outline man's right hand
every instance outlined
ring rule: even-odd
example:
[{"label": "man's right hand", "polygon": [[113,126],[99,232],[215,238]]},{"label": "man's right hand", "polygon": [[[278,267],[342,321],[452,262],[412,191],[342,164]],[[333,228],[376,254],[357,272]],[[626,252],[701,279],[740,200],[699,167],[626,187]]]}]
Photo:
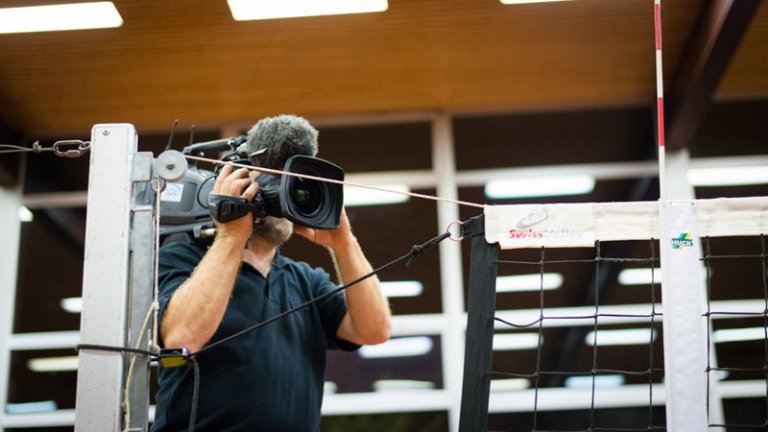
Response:
[{"label": "man's right hand", "polygon": [[[216,179],[212,194],[240,197],[245,199],[249,202],[253,200],[259,188],[258,184],[253,180],[258,173],[244,168],[234,169],[233,165],[227,164],[221,171]],[[245,244],[251,233],[253,228],[253,215],[249,213],[242,217],[226,223],[215,222],[217,229],[217,238],[224,240],[230,239],[240,241]]]}]

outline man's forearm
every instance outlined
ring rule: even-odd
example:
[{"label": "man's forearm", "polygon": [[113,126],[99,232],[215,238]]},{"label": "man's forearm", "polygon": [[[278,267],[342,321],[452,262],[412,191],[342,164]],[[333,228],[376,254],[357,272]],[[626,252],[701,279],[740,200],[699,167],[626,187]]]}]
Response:
[{"label": "man's forearm", "polygon": [[199,350],[212,336],[219,326],[227,306],[242,259],[244,247],[242,243],[225,239],[217,239],[211,246],[188,280],[179,287],[168,302],[161,325],[161,334],[165,347],[171,348],[186,347],[192,352]]},{"label": "man's forearm", "polygon": [[[348,311],[347,322],[343,322],[339,336],[352,342],[363,344],[378,344],[386,341],[390,335],[390,308],[387,300],[380,290],[379,280],[375,275],[345,290]],[[372,268],[356,240],[352,238],[349,242],[339,245],[335,245],[331,250],[341,283],[348,283],[372,271]]]}]

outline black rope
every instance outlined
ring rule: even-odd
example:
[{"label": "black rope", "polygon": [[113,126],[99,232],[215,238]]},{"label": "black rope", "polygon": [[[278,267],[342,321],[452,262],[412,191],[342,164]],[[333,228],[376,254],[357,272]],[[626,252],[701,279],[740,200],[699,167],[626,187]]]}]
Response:
[{"label": "black rope", "polygon": [[76,351],[87,350],[104,351],[108,352],[127,353],[132,353],[144,355],[148,357],[152,360],[158,360],[158,354],[151,351],[126,347],[122,347],[112,346],[97,344],[78,344],[75,348]]},{"label": "black rope", "polygon": [[418,255],[422,253],[427,249],[450,237],[450,233],[444,233],[418,245],[414,245],[408,253],[387,263],[352,281],[335,289],[293,308],[283,312],[247,328],[212,343],[189,355],[194,356],[205,352],[217,346],[239,337],[256,330],[301,310],[313,304],[321,302],[330,297],[355,285],[403,261],[407,260],[406,266],[410,265],[413,260]]}]

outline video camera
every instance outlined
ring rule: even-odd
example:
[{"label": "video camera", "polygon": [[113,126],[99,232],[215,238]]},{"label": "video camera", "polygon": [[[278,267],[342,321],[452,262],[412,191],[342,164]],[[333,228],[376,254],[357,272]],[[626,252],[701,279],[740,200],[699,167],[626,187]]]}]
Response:
[{"label": "video camera", "polygon": [[[338,183],[333,183],[302,177],[307,176],[343,181],[344,170],[333,163],[312,156],[294,155],[287,159],[282,171],[289,174],[282,175],[261,173],[256,179],[260,189],[255,198],[249,202],[240,197],[211,194],[221,163],[213,172],[199,168],[192,160],[183,176],[175,182],[168,182],[161,194],[160,213],[160,235],[165,238],[174,234],[189,234],[196,240],[207,240],[215,236],[213,221],[228,222],[252,212],[255,224],[263,224],[266,216],[285,218],[298,225],[314,228],[326,229],[339,228],[343,204],[343,187]],[[181,151],[183,155],[203,156],[206,152],[229,152],[219,160],[253,166],[248,155],[238,152],[238,146],[245,141],[245,136],[188,145]]]}]

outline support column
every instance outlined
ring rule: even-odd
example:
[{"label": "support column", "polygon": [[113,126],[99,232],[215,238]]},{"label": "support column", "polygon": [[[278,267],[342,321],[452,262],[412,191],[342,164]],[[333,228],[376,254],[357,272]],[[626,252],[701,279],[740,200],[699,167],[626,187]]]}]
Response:
[{"label": "support column", "polygon": [[9,342],[13,329],[15,298],[17,275],[20,232],[20,223],[18,210],[21,205],[21,188],[8,189],[0,187],[0,225],[3,235],[0,244],[0,432],[4,430],[4,419],[7,400],[10,371],[10,359]]},{"label": "support column", "polygon": [[[461,377],[463,372],[464,342],[464,310],[462,261],[460,243],[446,241],[439,244],[441,279],[442,311],[447,323],[441,334],[442,350],[443,378],[444,386],[450,401],[449,414],[449,431],[458,431],[461,400]],[[440,114],[432,122],[432,160],[437,182],[437,195],[443,198],[456,200],[458,196],[451,118],[446,114]],[[437,204],[438,220],[438,231],[442,232],[454,221],[459,219],[459,205],[441,200]]]}]

